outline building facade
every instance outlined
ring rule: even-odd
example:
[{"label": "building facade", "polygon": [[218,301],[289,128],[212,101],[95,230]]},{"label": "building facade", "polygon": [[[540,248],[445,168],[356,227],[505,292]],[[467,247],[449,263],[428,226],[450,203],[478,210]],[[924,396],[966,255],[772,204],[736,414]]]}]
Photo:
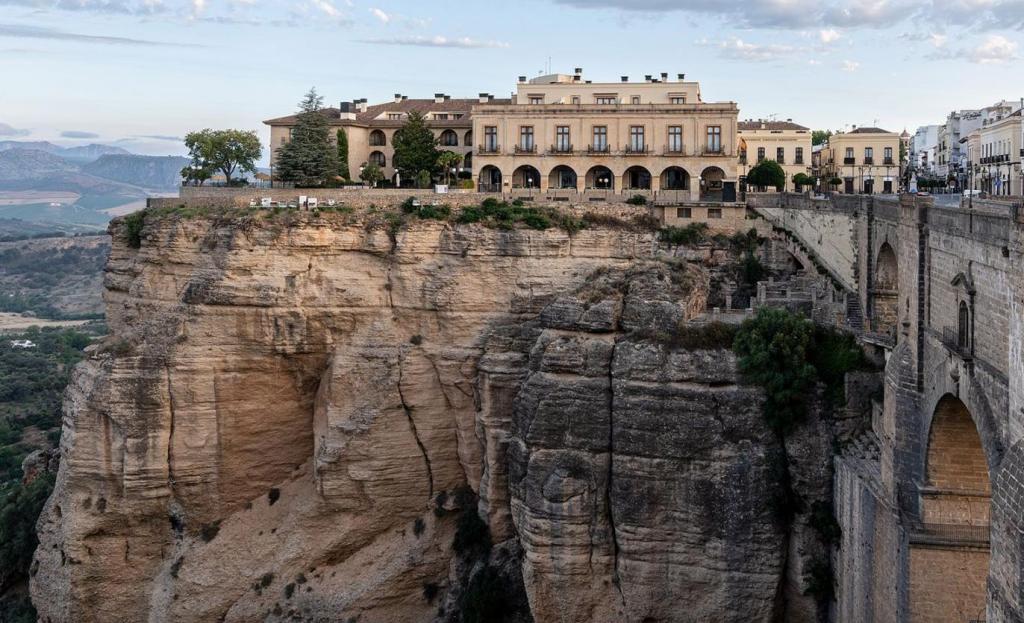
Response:
[{"label": "building facade", "polygon": [[968,184],[971,189],[995,196],[1024,196],[1024,175],[1021,170],[1024,165],[1024,123],[1021,116],[1022,112],[1018,110],[1003,117],[984,121],[982,126],[963,139],[966,150],[968,178]]},{"label": "building facade", "polygon": [[793,176],[799,173],[808,174],[812,171],[812,137],[811,130],[788,119],[784,121],[750,120],[738,122],[739,148],[739,173],[741,184],[750,168],[765,160],[773,160],[781,166],[786,175],[784,190],[794,190]]},{"label": "building facade", "polygon": [[934,168],[936,159],[935,155],[938,147],[938,124],[918,127],[910,141],[909,169],[918,176],[935,176]]},{"label": "building facade", "polygon": [[840,184],[834,185],[837,192],[849,194],[870,194],[879,193],[890,194],[898,192],[901,173],[899,154],[900,138],[898,134],[874,127],[860,127],[849,132],[833,134],[821,154],[824,177],[830,182],[838,178]]},{"label": "building facade", "polygon": [[[324,108],[320,111],[329,121],[331,128],[331,140],[336,143],[337,130],[345,131],[348,143],[348,161],[350,177],[357,180],[361,170],[370,163],[378,164],[387,179],[394,181],[412,180],[416,172],[397,171],[393,162],[394,151],[393,144],[394,133],[408,120],[409,114],[415,111],[424,115],[427,127],[431,129],[438,141],[439,149],[452,151],[464,157],[459,170],[471,171],[474,145],[472,115],[474,106],[484,103],[494,103],[498,101],[488,94],[481,94],[477,99],[454,99],[444,94],[436,94],[433,99],[412,99],[397,93],[393,101],[369,106],[365,98],[341,103],[339,107]],[[275,163],[278,149],[286,143],[297,120],[297,114],[263,121],[271,128],[271,168]]]},{"label": "building facade", "polygon": [[581,69],[571,75],[557,74],[530,79],[521,76],[511,102],[486,102],[473,107],[472,123],[476,142],[471,171],[481,191],[528,197],[539,193],[553,198],[584,194],[592,196],[640,194],[668,202],[735,201],[737,177],[737,106],[734,102],[704,103],[698,83],[685,81],[684,74],[670,81],[667,74],[631,83],[627,76],[615,83],[595,83],[583,79]]}]

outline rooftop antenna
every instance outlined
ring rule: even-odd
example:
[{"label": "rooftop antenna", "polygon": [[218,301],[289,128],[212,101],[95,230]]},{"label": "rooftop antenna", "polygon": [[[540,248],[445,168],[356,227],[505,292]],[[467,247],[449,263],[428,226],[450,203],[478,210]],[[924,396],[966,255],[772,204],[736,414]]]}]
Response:
[{"label": "rooftop antenna", "polygon": [[769,120],[773,122],[777,121],[778,113],[771,113],[769,116]]},{"label": "rooftop antenna", "polygon": [[878,127],[879,120],[877,118],[873,120],[873,125],[874,127]]}]

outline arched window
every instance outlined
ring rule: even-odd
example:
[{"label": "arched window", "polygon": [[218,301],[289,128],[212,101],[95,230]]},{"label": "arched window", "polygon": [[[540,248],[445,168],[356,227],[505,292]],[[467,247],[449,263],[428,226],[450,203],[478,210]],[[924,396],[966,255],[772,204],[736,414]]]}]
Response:
[{"label": "arched window", "polygon": [[369,158],[369,162],[376,165],[381,168],[384,168],[386,165],[386,157],[384,153],[379,151],[375,151],[370,154]]},{"label": "arched window", "polygon": [[959,303],[958,316],[958,347],[963,351],[968,351],[970,347],[970,312],[967,304],[964,300]]},{"label": "arched window", "polygon": [[443,146],[458,146],[458,135],[454,131],[450,130],[445,130],[440,136],[440,144]]},{"label": "arched window", "polygon": [[370,133],[369,140],[369,146],[386,146],[386,136],[381,130],[375,130]]}]

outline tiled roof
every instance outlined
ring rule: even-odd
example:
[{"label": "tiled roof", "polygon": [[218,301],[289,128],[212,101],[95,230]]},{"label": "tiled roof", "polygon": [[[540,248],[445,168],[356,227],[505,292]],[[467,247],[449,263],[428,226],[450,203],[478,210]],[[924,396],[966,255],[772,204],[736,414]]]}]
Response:
[{"label": "tiled roof", "polygon": [[[459,121],[468,121],[471,116],[472,106],[480,104],[479,98],[471,99],[451,99],[441,102],[437,102],[433,99],[407,99],[368,106],[365,112],[356,112],[356,122],[368,124],[382,115],[390,113],[399,113],[406,114],[416,111],[424,114],[436,112],[441,113],[461,113],[465,116]],[[341,120],[339,109],[334,107],[320,109],[324,115],[335,124],[341,124],[346,121]],[[287,125],[296,122],[297,115],[290,115],[263,121],[269,125]],[[511,104],[511,99],[492,99],[489,104]]]},{"label": "tiled roof", "polygon": [[848,132],[854,134],[867,134],[872,133],[887,134],[891,132],[880,128],[874,127],[860,127]]},{"label": "tiled roof", "polygon": [[740,131],[749,130],[801,130],[806,131],[810,128],[788,121],[764,121],[748,120],[738,122],[738,128]]}]

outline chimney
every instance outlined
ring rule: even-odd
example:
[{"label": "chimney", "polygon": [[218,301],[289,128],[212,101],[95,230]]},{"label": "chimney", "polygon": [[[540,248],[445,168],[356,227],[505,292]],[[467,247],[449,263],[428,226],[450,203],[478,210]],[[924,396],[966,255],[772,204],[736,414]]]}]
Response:
[{"label": "chimney", "polygon": [[577,75],[582,75],[583,71],[583,69],[578,67],[576,69],[575,67],[574,74]]},{"label": "chimney", "polygon": [[404,101],[408,100],[408,96],[403,95],[401,99]]},{"label": "chimney", "polygon": [[652,81],[652,75],[645,75],[645,81],[649,83]]},{"label": "chimney", "polygon": [[394,102],[397,103],[402,102],[403,98],[402,94],[398,93],[394,94]]},{"label": "chimney", "polygon": [[621,82],[626,83],[629,81],[629,77],[627,76],[621,76]]},{"label": "chimney", "polygon": [[791,123],[792,122],[792,118],[787,118],[787,120],[786,121]]},{"label": "chimney", "polygon": [[685,80],[685,73],[678,73],[677,76],[678,80],[681,82]]},{"label": "chimney", "polygon": [[441,93],[435,93],[434,96],[434,102],[437,103],[443,103],[445,100],[445,94]]},{"label": "chimney", "polygon": [[519,76],[518,78],[518,82],[520,83],[524,83],[527,81],[527,77],[525,76]]},{"label": "chimney", "polygon": [[669,74],[666,72],[662,72],[661,75],[661,80],[667,82]]},{"label": "chimney", "polygon": [[363,98],[357,100],[354,102],[357,110],[360,114],[366,112],[368,108],[367,99]]},{"label": "chimney", "polygon": [[487,93],[480,93],[479,96],[479,103],[484,104],[482,103],[487,103],[492,99],[490,95]]}]

